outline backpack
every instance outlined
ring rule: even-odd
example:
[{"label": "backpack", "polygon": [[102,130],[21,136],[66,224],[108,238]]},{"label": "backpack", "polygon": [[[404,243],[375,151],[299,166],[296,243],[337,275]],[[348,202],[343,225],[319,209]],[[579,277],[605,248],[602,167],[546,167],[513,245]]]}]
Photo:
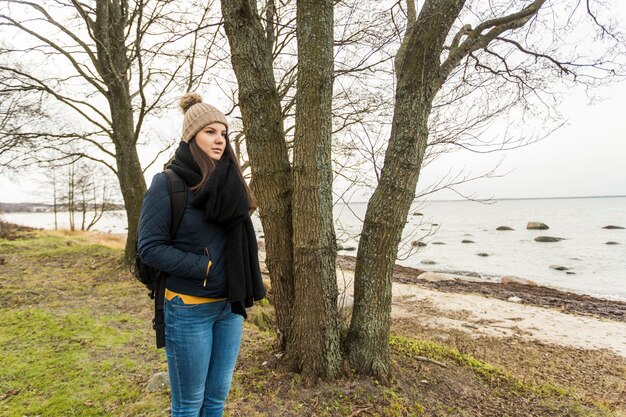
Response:
[{"label": "backpack", "polygon": [[[131,268],[132,274],[148,289],[150,298],[154,300],[155,304],[155,311],[152,326],[156,333],[156,343],[157,349],[165,346],[164,303],[165,285],[168,274],[150,266],[142,262],[139,255],[136,241],[135,246],[136,255]],[[188,190],[184,181],[171,169],[164,170],[167,176],[168,180],[168,190],[170,195],[172,219],[170,234],[170,241],[173,241],[179,226],[187,201]]]}]

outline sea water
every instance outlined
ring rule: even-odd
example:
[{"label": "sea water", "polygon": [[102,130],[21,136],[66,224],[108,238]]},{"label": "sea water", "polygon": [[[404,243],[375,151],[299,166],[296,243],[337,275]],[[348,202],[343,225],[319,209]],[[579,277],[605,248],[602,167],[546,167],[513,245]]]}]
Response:
[{"label": "sea water", "polygon": [[[413,208],[408,217],[399,251],[399,264],[425,270],[446,272],[467,271],[478,273],[482,279],[496,280],[505,275],[533,280],[543,285],[613,299],[626,300],[626,229],[609,230],[602,227],[609,225],[626,227],[626,196],[597,198],[523,199],[493,201],[488,204],[471,201],[436,201],[424,203]],[[355,247],[358,240],[358,232],[367,207],[366,202],[335,207],[342,226],[336,229],[343,247]],[[526,230],[527,222],[545,222],[549,230]],[[534,240],[538,235],[564,238],[558,242],[538,242]],[[568,271],[550,269],[551,264],[566,267]],[[513,231],[497,231],[498,226],[510,226]],[[422,241],[427,246],[415,247],[415,241]],[[619,242],[619,245],[606,245],[610,241]],[[421,263],[426,260],[436,262],[429,265]],[[475,243],[461,243],[465,239]],[[486,258],[477,254],[486,252]],[[435,242],[445,243],[438,246]]]},{"label": "sea water", "polygon": [[[471,273],[485,280],[496,280],[505,275],[526,278],[547,286],[612,299],[626,300],[626,229],[609,230],[602,227],[609,225],[626,226],[626,197],[596,197],[590,198],[530,199],[496,200],[488,204],[471,201],[435,201],[417,204],[409,213],[398,255],[398,264],[431,271]],[[340,254],[355,255],[367,203],[337,203],[334,208],[336,234],[341,247]],[[54,228],[54,215],[50,213],[9,213],[3,215],[8,222],[49,229]],[[106,213],[93,229],[104,232],[126,233],[126,218],[123,210]],[[549,226],[549,230],[526,230],[529,221],[542,222]],[[565,239],[559,242],[541,243],[534,240],[538,236],[551,236]],[[58,220],[59,228],[68,228],[67,213],[59,213]],[[498,226],[510,226],[513,231],[496,231]],[[254,221],[259,235],[263,233],[257,217]],[[551,264],[566,267],[567,271],[551,269]],[[415,246],[417,240],[427,244],[422,247]],[[616,241],[619,245],[606,245],[607,241]],[[475,243],[460,243],[464,240],[470,240]],[[426,259],[435,264],[423,264]],[[485,258],[477,253],[487,253]]]}]

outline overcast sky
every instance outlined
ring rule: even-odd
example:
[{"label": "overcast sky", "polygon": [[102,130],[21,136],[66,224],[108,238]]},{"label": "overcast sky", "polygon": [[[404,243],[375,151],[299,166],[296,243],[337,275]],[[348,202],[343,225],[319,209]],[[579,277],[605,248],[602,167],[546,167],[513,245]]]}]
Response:
[{"label": "overcast sky", "polygon": [[[503,177],[474,181],[459,188],[463,193],[480,198],[526,198],[584,196],[626,195],[626,82],[613,85],[599,92],[604,101],[591,105],[582,91],[572,91],[559,108],[566,120],[567,124],[544,140],[530,146],[501,153],[482,155],[462,152],[446,155],[427,167],[422,173],[418,189],[426,187],[454,167],[455,172],[462,170],[470,175],[479,175],[490,170],[504,156],[505,158],[497,172],[501,174],[508,173]],[[42,178],[15,172],[10,178],[0,176],[0,202],[50,202],[42,191],[46,187]],[[622,22],[626,22],[626,1],[618,1],[615,11]],[[443,191],[429,197],[433,199],[458,199],[458,195],[448,191]],[[359,193],[353,198],[361,202],[368,196]],[[153,170],[147,173],[148,185],[153,174]]]},{"label": "overcast sky", "polygon": [[[602,90],[607,99],[591,106],[585,95],[578,90],[561,104],[560,109],[568,123],[545,139],[526,147],[501,153],[482,155],[463,152],[447,155],[425,170],[420,182],[424,186],[439,176],[445,174],[450,166],[463,168],[475,175],[489,171],[504,156],[504,160],[498,170],[504,177],[474,181],[460,188],[465,194],[473,193],[482,198],[519,198],[585,196],[626,195],[626,83],[621,83]],[[452,192],[441,192],[431,198],[455,198]]]}]

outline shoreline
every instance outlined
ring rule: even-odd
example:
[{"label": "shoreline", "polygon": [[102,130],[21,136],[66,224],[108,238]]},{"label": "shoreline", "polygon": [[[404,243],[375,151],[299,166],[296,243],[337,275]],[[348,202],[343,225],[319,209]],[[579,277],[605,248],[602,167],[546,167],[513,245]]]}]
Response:
[{"label": "shoreline", "polygon": [[[395,264],[393,274],[393,283],[411,284],[442,292],[462,294],[476,294],[486,297],[509,301],[514,297],[520,299],[517,303],[559,310],[560,312],[598,317],[621,322],[626,322],[626,302],[595,297],[590,295],[580,294],[539,285],[532,285],[512,282],[504,284],[499,282],[484,281],[462,276],[442,273],[428,273],[438,275],[442,278],[437,280],[424,279],[423,273],[427,275],[427,271]],[[356,258],[348,255],[337,255],[337,264],[339,268],[354,272]]]},{"label": "shoreline", "polygon": [[[396,265],[393,275],[391,314],[392,328],[408,334],[420,331],[433,337],[456,338],[461,332],[474,340],[497,340],[504,345],[521,342],[526,343],[527,348],[538,352],[545,346],[576,349],[580,352],[606,351],[626,359],[626,303],[579,295],[539,286],[519,284],[465,281],[457,276],[445,276]],[[354,257],[338,257],[337,264],[340,309],[349,308],[354,302]],[[420,277],[425,274],[442,276],[426,279]]]},{"label": "shoreline", "polygon": [[[626,323],[626,301],[606,299],[585,294],[581,294],[534,284],[510,282],[505,284],[498,282],[479,280],[473,277],[471,272],[464,271],[465,275],[454,274],[442,272],[430,272],[416,268],[403,266],[396,264],[393,271],[393,283],[417,285],[429,289],[447,293],[466,294],[475,294],[485,297],[507,301],[511,301],[512,297],[516,297],[518,303],[533,306],[554,309],[564,313],[592,316]],[[98,231],[80,232],[72,232],[81,235],[99,236],[100,243],[110,246],[123,248],[126,234],[106,233]],[[0,221],[0,237],[11,239],[12,235],[17,232],[39,230],[36,228],[12,224],[5,221]],[[356,257],[338,254],[336,264],[338,268],[354,273]],[[259,251],[261,262],[265,264],[265,252],[261,243]],[[60,230],[56,232],[63,234],[69,232]],[[434,274],[438,279],[430,279]]]}]

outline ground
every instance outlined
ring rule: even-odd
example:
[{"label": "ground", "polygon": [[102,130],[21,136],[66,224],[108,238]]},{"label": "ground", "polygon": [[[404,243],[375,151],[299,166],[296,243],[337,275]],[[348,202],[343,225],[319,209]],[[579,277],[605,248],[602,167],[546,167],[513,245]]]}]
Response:
[{"label": "ground", "polygon": [[[390,341],[394,378],[387,387],[370,378],[350,375],[336,381],[322,381],[314,387],[305,387],[298,375],[284,368],[280,354],[273,349],[272,305],[267,302],[252,309],[244,327],[244,339],[226,412],[230,416],[588,416],[626,416],[626,359],[608,350],[589,350],[539,342],[514,333],[504,337],[489,336],[434,324],[432,320],[452,314],[434,306],[417,314],[400,315],[394,319]],[[169,391],[147,393],[145,387],[150,376],[166,369],[164,351],[155,349],[150,323],[152,306],[145,291],[121,264],[124,243],[119,237],[90,233],[14,232],[0,238],[0,368],[0,416],[169,416]],[[398,308],[408,311],[409,300],[400,298]]]}]

